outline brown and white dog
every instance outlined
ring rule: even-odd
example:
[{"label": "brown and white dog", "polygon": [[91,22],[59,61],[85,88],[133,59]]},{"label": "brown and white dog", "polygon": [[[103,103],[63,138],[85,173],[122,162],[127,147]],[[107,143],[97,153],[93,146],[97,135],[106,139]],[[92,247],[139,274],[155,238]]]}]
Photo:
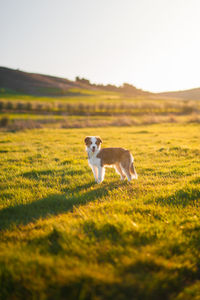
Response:
[{"label": "brown and white dog", "polygon": [[114,167],[121,177],[121,180],[124,180],[127,176],[128,182],[132,179],[137,179],[138,177],[133,163],[134,159],[131,153],[127,150],[123,148],[107,148],[101,149],[101,145],[102,141],[100,137],[93,136],[89,136],[85,138],[86,150],[88,154],[88,159],[89,165],[93,172],[96,183],[101,183],[104,179],[105,171],[105,167]]}]

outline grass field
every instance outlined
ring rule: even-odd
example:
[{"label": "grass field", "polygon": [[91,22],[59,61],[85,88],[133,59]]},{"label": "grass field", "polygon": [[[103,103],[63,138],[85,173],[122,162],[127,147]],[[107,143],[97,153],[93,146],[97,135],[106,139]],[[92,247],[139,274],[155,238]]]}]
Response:
[{"label": "grass field", "polygon": [[[148,299],[161,299],[194,300],[200,299],[200,218],[199,211],[200,189],[200,124],[157,124],[145,126],[68,129],[39,129],[15,132],[0,132],[0,299],[93,299],[97,300],[112,299]],[[103,146],[122,146],[131,150],[135,158],[135,165],[139,176],[138,180],[130,183],[120,181],[120,177],[111,169],[107,170],[104,183],[95,185],[91,170],[88,166],[83,140],[86,135],[100,135],[103,140]]]},{"label": "grass field", "polygon": [[2,94],[0,90],[0,99],[3,100],[8,100],[14,102],[22,101],[23,102],[38,102],[42,103],[45,102],[50,103],[63,102],[74,103],[78,102],[78,103],[83,101],[85,103],[97,103],[102,101],[103,100],[110,100],[121,101],[122,97],[122,95],[118,93],[114,92],[104,91],[94,90],[72,89],[69,90],[69,95],[67,96],[51,96],[53,97],[47,96],[38,96],[30,95],[15,93],[6,93],[8,92],[3,93]]},{"label": "grass field", "polygon": [[192,100],[189,101],[181,100],[152,98],[151,96],[145,98],[139,97],[132,98],[126,97],[119,93],[108,97],[107,92],[88,91],[88,95],[69,97],[39,97],[24,95],[18,95],[10,96],[6,94],[4,96],[0,95],[0,129],[7,131],[19,131],[27,129],[42,128],[80,128],[118,126],[132,126],[165,123],[177,123],[181,124],[190,123],[200,123],[200,102]]}]

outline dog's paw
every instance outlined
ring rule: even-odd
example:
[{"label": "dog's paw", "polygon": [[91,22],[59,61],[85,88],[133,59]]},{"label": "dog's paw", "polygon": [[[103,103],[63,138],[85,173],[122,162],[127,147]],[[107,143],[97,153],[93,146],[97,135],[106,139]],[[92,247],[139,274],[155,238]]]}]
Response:
[{"label": "dog's paw", "polygon": [[95,180],[95,181],[96,184],[100,184],[102,182],[98,180]]}]

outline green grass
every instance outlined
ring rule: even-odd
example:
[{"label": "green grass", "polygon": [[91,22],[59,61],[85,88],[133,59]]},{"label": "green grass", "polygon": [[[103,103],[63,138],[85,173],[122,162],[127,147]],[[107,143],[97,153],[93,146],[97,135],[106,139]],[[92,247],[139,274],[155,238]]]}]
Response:
[{"label": "green grass", "polygon": [[77,103],[81,102],[88,103],[98,103],[103,101],[101,100],[121,101],[122,95],[122,94],[114,92],[95,90],[88,90],[80,89],[76,88],[78,89],[69,89],[68,94],[68,95],[55,96],[49,97],[51,96],[39,96],[23,94],[19,94],[19,93],[13,91],[9,91],[1,92],[0,90],[0,99],[3,100],[7,100],[16,102],[19,101],[26,102],[30,102],[35,103],[33,102],[50,103],[58,103],[56,102],[63,103]]},{"label": "green grass", "polygon": [[[12,133],[0,132],[0,287],[0,299],[93,299],[97,300],[112,299],[154,299],[198,300],[200,296],[200,218],[199,214],[200,190],[200,166],[199,162],[200,152],[199,144],[200,136],[200,124],[157,124],[155,125],[117,128],[63,129],[43,129]],[[95,185],[91,170],[88,166],[83,140],[86,135],[100,135],[103,140],[103,147],[112,146],[122,146],[131,150],[135,158],[135,165],[139,176],[138,180],[130,183],[121,181],[113,169],[107,169],[104,183]]]}]

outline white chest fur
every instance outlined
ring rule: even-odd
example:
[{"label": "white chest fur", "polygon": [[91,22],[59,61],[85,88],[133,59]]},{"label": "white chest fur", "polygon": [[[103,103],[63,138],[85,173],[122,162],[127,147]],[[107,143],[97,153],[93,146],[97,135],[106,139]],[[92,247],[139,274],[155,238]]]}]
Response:
[{"label": "white chest fur", "polygon": [[89,165],[90,164],[92,166],[100,167],[101,166],[101,162],[100,158],[98,158],[97,159],[96,154],[92,155],[88,158]]}]

